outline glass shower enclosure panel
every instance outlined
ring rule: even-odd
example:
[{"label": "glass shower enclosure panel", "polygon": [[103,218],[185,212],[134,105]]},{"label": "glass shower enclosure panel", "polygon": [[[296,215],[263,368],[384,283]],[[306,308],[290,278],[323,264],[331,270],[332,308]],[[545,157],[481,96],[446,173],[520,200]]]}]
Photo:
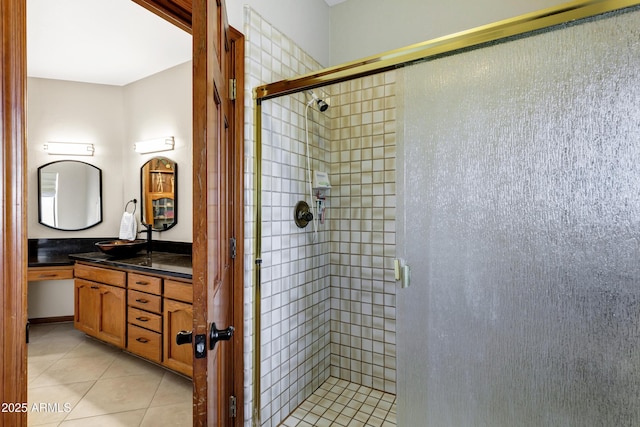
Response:
[{"label": "glass shower enclosure panel", "polygon": [[399,123],[403,123],[399,156],[399,254],[411,268],[411,286],[398,291],[398,421],[400,426],[640,426],[640,13],[636,8],[404,68],[399,79],[403,85]]}]

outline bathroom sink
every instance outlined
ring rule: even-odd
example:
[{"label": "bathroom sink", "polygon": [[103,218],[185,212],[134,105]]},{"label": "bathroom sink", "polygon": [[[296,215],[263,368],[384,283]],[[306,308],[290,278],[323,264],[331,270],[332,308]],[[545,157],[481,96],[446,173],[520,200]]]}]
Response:
[{"label": "bathroom sink", "polygon": [[127,240],[118,240],[104,241],[95,243],[99,250],[106,254],[120,258],[132,256],[145,247],[147,243],[146,240],[140,240],[131,241]]}]

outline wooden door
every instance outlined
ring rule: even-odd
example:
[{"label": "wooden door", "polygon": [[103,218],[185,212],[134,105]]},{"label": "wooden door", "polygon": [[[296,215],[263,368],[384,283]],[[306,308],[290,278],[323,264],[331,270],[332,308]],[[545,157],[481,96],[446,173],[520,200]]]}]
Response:
[{"label": "wooden door", "polygon": [[[235,320],[236,334],[231,341],[218,343],[201,358],[194,358],[193,369],[194,395],[194,425],[227,426],[242,425],[242,283],[242,254],[238,252],[237,261],[231,258],[230,241],[233,236],[242,244],[242,155],[241,121],[237,126],[233,115],[242,109],[229,98],[230,67],[233,41],[242,39],[238,34],[231,35],[227,20],[224,0],[133,0],[181,27],[191,31],[193,38],[193,288],[193,336],[195,341],[205,337],[208,350],[210,326],[214,323],[218,329],[227,329]],[[233,417],[229,406],[232,396],[237,397],[238,417]],[[234,295],[234,282],[238,291]]]},{"label": "wooden door", "polygon": [[[230,41],[224,1],[208,0],[194,0],[193,5],[192,33],[194,41],[194,94],[207,94],[194,98],[194,199],[193,286],[194,336],[203,335],[208,336],[213,323],[219,330],[232,326],[233,304],[232,260],[229,247],[234,228],[229,226],[229,197],[233,193],[228,176],[231,150],[229,146],[229,78],[227,66],[230,53]],[[217,426],[231,426],[236,423],[230,411],[230,400],[234,394],[233,385],[233,351],[234,341],[216,343],[204,359],[194,359],[194,388],[200,397],[206,396],[206,400],[195,402],[194,424]],[[211,342],[207,338],[207,347],[211,348]]]}]

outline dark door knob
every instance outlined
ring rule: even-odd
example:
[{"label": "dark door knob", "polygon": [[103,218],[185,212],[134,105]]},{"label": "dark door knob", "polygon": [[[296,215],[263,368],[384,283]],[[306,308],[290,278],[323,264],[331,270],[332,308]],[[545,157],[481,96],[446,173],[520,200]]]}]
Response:
[{"label": "dark door knob", "polygon": [[192,343],[192,332],[190,331],[180,331],[176,336],[176,343],[177,345],[181,345],[185,344]]},{"label": "dark door knob", "polygon": [[234,327],[230,325],[227,329],[221,330],[217,330],[215,323],[212,323],[210,328],[209,339],[209,347],[212,351],[218,341],[226,341],[231,339],[233,335],[234,331]]}]

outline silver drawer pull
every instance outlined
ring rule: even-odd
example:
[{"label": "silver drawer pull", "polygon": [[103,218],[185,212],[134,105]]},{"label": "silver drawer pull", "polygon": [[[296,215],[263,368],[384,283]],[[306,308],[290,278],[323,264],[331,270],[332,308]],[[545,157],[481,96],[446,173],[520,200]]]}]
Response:
[{"label": "silver drawer pull", "polygon": [[148,343],[149,341],[148,339],[141,337],[137,338],[136,337],[136,341],[137,341],[141,343]]},{"label": "silver drawer pull", "polygon": [[149,320],[149,318],[147,317],[137,317],[136,320],[143,322],[148,322]]},{"label": "silver drawer pull", "polygon": [[145,299],[139,298],[141,299],[136,299],[136,303],[137,302],[144,304],[148,303],[149,301]]},{"label": "silver drawer pull", "polygon": [[145,286],[149,284],[148,282],[140,281],[136,281],[135,284],[139,285],[143,285]]}]

